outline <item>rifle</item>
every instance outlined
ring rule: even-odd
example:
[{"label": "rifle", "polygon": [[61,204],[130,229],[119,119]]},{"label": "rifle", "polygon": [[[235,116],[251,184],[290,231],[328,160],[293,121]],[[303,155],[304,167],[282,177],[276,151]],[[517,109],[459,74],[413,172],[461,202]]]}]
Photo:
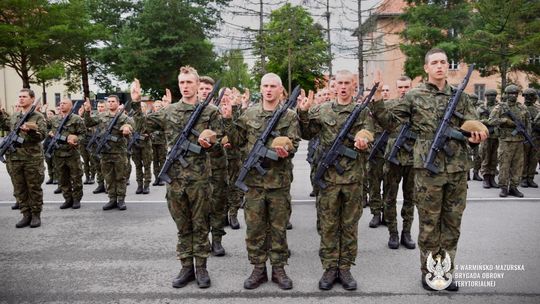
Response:
[{"label": "rifle", "polygon": [[140,141],[145,138],[140,132],[134,132],[130,138],[128,142],[127,148],[127,152],[130,156],[132,153],[132,151],[133,145],[138,146],[136,147],[140,146]]},{"label": "rifle", "polygon": [[447,145],[448,140],[453,139],[462,140],[466,140],[466,137],[471,135],[467,132],[461,131],[455,129],[450,126],[450,120],[453,116],[457,116],[459,118],[463,118],[462,114],[456,112],[457,105],[464,90],[467,85],[475,65],[471,64],[465,77],[452,96],[446,108],[444,116],[442,120],[439,124],[435,134],[435,136],[426,159],[424,157],[424,168],[435,174],[439,173],[439,168],[434,163],[437,155],[441,150],[445,151],[446,155],[451,156],[455,153]]},{"label": "rifle", "polygon": [[12,131],[5,137],[0,141],[0,161],[4,163],[6,162],[4,156],[8,151],[15,152],[17,144],[21,146],[24,142],[24,138],[20,137],[19,134],[21,126],[27,121],[34,112],[37,106],[41,100],[41,98],[37,98],[34,102],[30,108],[21,118],[14,127]]},{"label": "rifle", "polygon": [[416,134],[410,130],[411,124],[408,122],[402,126],[394,144],[388,156],[387,160],[392,163],[396,165],[401,165],[397,157],[398,152],[403,148],[408,152],[410,152],[414,149],[405,142],[410,139],[416,140]]},{"label": "rifle", "polygon": [[226,88],[223,88],[217,99],[215,99],[213,104],[218,107],[219,107],[221,101],[223,97],[226,90]]},{"label": "rifle", "polygon": [[538,149],[534,143],[533,139],[529,133],[527,131],[524,125],[519,118],[516,117],[514,113],[509,110],[502,114],[505,115],[509,116],[516,126],[516,128],[511,132],[512,136],[514,136],[518,134],[518,133],[522,134],[525,138],[524,142],[530,145],[535,149]]},{"label": "rifle", "polygon": [[[369,95],[360,103],[356,103],[353,110],[339,131],[337,136],[328,150],[323,155],[315,174],[314,181],[316,183],[323,189],[327,187],[326,183],[322,180],[325,173],[331,166],[335,167],[337,173],[341,176],[344,172],[344,169],[339,164],[337,159],[341,156],[345,156],[352,159],[356,159],[358,153],[352,149],[348,148],[344,144],[345,139],[353,139],[353,136],[349,133],[354,124],[361,113],[368,105],[374,94],[379,84],[377,82],[372,88]],[[358,92],[357,98],[363,94],[363,92]]]},{"label": "rifle", "polygon": [[319,146],[320,142],[320,138],[318,137],[316,137],[312,140],[314,141],[309,141],[308,148],[307,159],[306,159],[309,164],[312,164],[314,160],[314,156],[318,146]]},{"label": "rifle", "polygon": [[375,161],[375,157],[378,151],[379,151],[383,154],[384,154],[390,133],[386,130],[384,130],[384,132],[379,135],[374,143],[373,147],[372,148],[368,157],[368,161],[373,162]]},{"label": "rifle", "polygon": [[265,175],[267,171],[261,165],[265,158],[267,158],[275,161],[278,160],[278,156],[276,152],[266,147],[265,145],[269,138],[274,133],[274,129],[277,125],[281,117],[290,109],[295,107],[297,99],[300,93],[300,87],[298,84],[294,89],[285,104],[275,111],[262,134],[258,137],[253,147],[249,153],[241,168],[237,179],[234,185],[246,193],[248,188],[244,181],[247,175],[252,168],[256,169],[260,175]]},{"label": "rifle", "polygon": [[219,87],[221,80],[218,80],[214,86],[213,89],[207,96],[203,103],[198,103],[193,111],[184,127],[178,136],[173,146],[169,152],[158,176],[159,181],[163,181],[169,184],[173,181],[168,174],[167,174],[174,162],[174,161],[178,160],[183,168],[185,168],[190,164],[185,160],[185,156],[190,152],[197,154],[201,154],[201,146],[200,146],[189,141],[188,137],[192,134],[196,136],[199,135],[197,131],[193,129],[197,121],[216,93]]},{"label": "rifle", "polygon": [[88,152],[92,153],[93,149],[99,138],[100,130],[99,128],[95,128],[97,129],[93,132],[92,136],[86,146],[87,147],[85,147]]},{"label": "rifle", "polygon": [[104,152],[112,149],[108,143],[109,141],[116,142],[120,139],[117,137],[112,135],[113,130],[120,117],[128,106],[131,101],[128,101],[123,108],[119,109],[113,118],[109,123],[102,135],[98,135],[98,139],[96,143],[96,147],[94,153],[98,159],[101,159]]},{"label": "rifle", "polygon": [[67,137],[62,135],[63,130],[64,132],[65,125],[70,118],[72,114],[76,111],[77,107],[81,101],[80,101],[73,105],[73,106],[71,110],[61,121],[49,143],[46,150],[45,155],[46,158],[51,159],[53,156],[56,149],[60,147],[60,143],[66,143],[67,139]]}]

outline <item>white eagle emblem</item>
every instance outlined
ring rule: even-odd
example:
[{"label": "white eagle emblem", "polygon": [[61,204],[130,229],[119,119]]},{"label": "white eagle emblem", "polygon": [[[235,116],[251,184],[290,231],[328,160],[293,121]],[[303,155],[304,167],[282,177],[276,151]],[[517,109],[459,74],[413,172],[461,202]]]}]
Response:
[{"label": "white eagle emblem", "polygon": [[435,260],[433,259],[431,251],[426,261],[426,265],[429,272],[425,275],[426,283],[432,288],[436,290],[444,290],[451,284],[452,280],[452,274],[449,272],[451,268],[451,259],[448,253],[449,252],[445,252],[445,257],[443,261],[441,261],[441,255],[437,255]]}]

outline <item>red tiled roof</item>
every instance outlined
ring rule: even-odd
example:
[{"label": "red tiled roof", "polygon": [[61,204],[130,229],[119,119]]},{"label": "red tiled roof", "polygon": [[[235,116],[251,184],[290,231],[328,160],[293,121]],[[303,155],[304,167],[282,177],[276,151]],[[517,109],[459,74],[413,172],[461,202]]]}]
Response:
[{"label": "red tiled roof", "polygon": [[375,14],[380,15],[398,15],[403,13],[404,9],[408,6],[406,1],[402,0],[383,0],[379,5],[376,10]]}]

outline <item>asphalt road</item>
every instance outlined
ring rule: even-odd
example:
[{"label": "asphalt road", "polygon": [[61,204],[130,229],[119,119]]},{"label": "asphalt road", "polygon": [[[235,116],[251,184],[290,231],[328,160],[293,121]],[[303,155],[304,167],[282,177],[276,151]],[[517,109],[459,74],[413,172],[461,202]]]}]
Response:
[{"label": "asphalt road", "polygon": [[[365,209],[359,225],[359,248],[357,264],[352,271],[359,284],[358,291],[348,292],[336,285],[332,291],[322,292],[316,287],[322,271],[318,257],[319,238],[315,228],[316,217],[313,199],[309,197],[309,168],[305,160],[305,143],[295,159],[295,178],[292,188],[293,205],[292,222],[295,228],[287,234],[292,255],[286,270],[295,283],[292,291],[282,291],[271,281],[252,291],[244,290],[241,284],[251,271],[245,248],[245,225],[240,212],[241,230],[227,230],[223,242],[227,253],[225,257],[210,257],[208,265],[213,287],[201,291],[194,282],[182,289],[172,289],[171,281],[181,267],[175,257],[176,229],[164,202],[165,187],[152,187],[149,195],[135,195],[134,169],[128,189],[127,211],[102,211],[101,206],[107,200],[104,194],[95,195],[90,192],[96,185],[84,185],[85,194],[81,210],[58,210],[63,197],[52,193],[55,186],[44,184],[45,198],[42,228],[15,229],[14,225],[21,216],[9,208],[13,201],[11,185],[4,166],[0,166],[0,250],[0,303],[54,302],[61,303],[249,303],[257,302],[304,303],[405,303],[540,303],[540,267],[540,220],[540,189],[523,189],[525,199],[499,199],[497,190],[481,189],[481,182],[471,182],[456,262],[459,266],[457,272],[467,284],[495,285],[480,287],[462,287],[458,293],[440,292],[436,293],[424,291],[420,285],[418,250],[391,250],[387,248],[388,232],[384,226],[375,229],[367,228],[370,218],[369,209]],[[413,235],[418,235],[417,219],[413,226]],[[485,270],[470,270],[481,266]]]}]

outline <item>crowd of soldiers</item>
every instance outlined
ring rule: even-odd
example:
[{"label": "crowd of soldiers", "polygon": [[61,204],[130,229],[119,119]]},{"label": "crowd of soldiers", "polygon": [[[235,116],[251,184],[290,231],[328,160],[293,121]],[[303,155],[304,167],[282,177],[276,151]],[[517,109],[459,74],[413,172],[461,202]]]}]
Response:
[{"label": "crowd of soldiers", "polygon": [[[484,188],[501,188],[500,196],[524,196],[516,187],[537,187],[533,180],[538,160],[538,152],[517,129],[522,123],[538,147],[540,118],[535,90],[524,90],[525,106],[518,102],[518,86],[509,85],[501,102],[496,101],[496,90],[486,90],[486,104],[471,95],[461,94],[456,111],[461,114],[451,117],[452,126],[469,134],[461,140],[451,138],[447,144],[452,153],[439,152],[435,163],[440,171],[436,175],[424,168],[424,157],[454,89],[447,82],[448,61],[444,51],[435,48],[426,54],[424,67],[428,80],[414,88],[410,78],[403,76],[395,81],[398,98],[390,99],[390,85],[383,85],[380,73],[376,77],[373,88],[359,93],[354,75],[348,70],[338,71],[327,87],[316,92],[301,93],[294,108],[284,109],[265,146],[266,156],[255,170],[250,170],[243,181],[247,187],[246,193],[235,186],[246,157],[254,147],[275,113],[293,96],[287,96],[278,74],[268,73],[262,77],[260,86],[261,100],[251,104],[248,89],[242,94],[235,88],[221,88],[220,103],[201,106],[208,99],[218,100],[213,78],[200,76],[194,68],[187,66],[180,68],[178,83],[182,98],[174,104],[169,89],[162,99],[154,102],[151,111],[141,99],[141,86],[137,79],[132,85],[130,106],[124,107],[117,96],[112,95],[97,104],[97,111],[93,114],[91,101],[86,100],[75,115],[72,101],[66,97],[60,101],[58,113],[44,108],[45,115],[35,111],[19,130],[24,141],[13,151],[7,152],[7,168],[12,180],[16,202],[12,209],[20,209],[23,216],[15,227],[40,227],[43,201],[44,157],[47,163],[49,178],[47,184],[58,183],[57,193],[62,193],[64,200],[59,209],[80,209],[84,184],[98,184],[93,193],[107,193],[109,199],[102,210],[126,210],[126,188],[131,171],[131,157],[136,169],[137,194],[149,194],[153,165],[154,186],[163,186],[162,168],[168,159],[166,147],[173,148],[194,113],[202,109],[193,126],[185,152],[164,173],[168,177],[166,198],[169,211],[178,229],[177,256],[183,266],[171,285],[177,289],[194,280],[203,289],[211,285],[207,265],[208,255],[224,256],[222,241],[226,224],[238,230],[238,210],[243,204],[246,226],[246,248],[253,270],[244,283],[244,288],[253,289],[268,281],[266,264],[269,259],[272,267],[271,279],[282,289],[292,289],[293,283],[285,271],[289,256],[286,231],[290,227],[291,203],[292,161],[301,139],[309,140],[308,160],[311,165],[312,196],[316,196],[317,230],[320,237],[319,257],[324,271],[319,283],[320,290],[330,290],[337,281],[347,290],[356,290],[357,284],[350,271],[355,262],[358,249],[358,221],[367,205],[373,214],[368,227],[387,226],[389,233],[388,248],[397,249],[400,244],[409,249],[417,248],[411,234],[415,205],[418,211],[420,232],[418,238],[423,288],[433,290],[427,279],[431,255],[446,254],[455,259],[462,215],[465,208],[469,170],[473,168],[473,180],[483,180]],[[356,107],[364,102],[369,105],[351,125],[350,134],[343,143],[342,156],[334,167],[329,167],[318,181],[315,176],[323,157]],[[34,92],[25,88],[19,92],[18,110],[10,117],[2,110],[0,124],[5,129],[13,128],[34,103]],[[400,182],[403,190],[402,227],[400,236],[397,221],[397,195]],[[459,289],[453,280],[445,289],[452,291]],[[106,144],[102,152],[95,153],[100,140]],[[465,128],[465,122],[473,122],[473,127]]]}]

